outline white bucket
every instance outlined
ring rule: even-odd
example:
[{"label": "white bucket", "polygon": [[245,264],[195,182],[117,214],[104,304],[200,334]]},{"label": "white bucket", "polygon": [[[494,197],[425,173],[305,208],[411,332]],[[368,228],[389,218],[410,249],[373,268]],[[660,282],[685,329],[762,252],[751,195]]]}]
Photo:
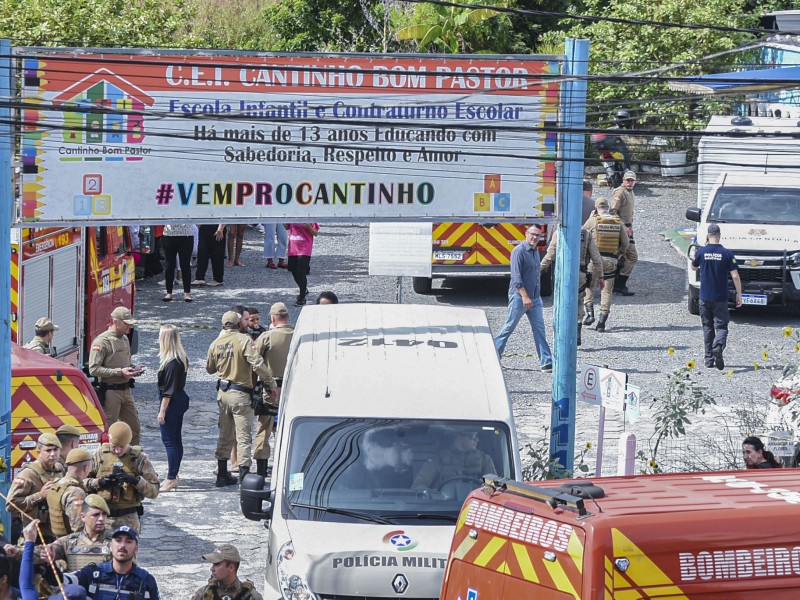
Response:
[{"label": "white bucket", "polygon": [[686,174],[686,169],[687,151],[673,151],[660,153],[661,175],[665,177],[676,176],[682,176]]}]

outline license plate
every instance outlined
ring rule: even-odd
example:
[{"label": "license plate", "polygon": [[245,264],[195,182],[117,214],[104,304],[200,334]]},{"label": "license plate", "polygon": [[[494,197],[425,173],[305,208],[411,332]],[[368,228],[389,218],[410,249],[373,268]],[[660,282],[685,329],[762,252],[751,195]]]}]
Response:
[{"label": "license plate", "polygon": [[742,294],[742,305],[760,305],[767,306],[767,295]]},{"label": "license plate", "polygon": [[463,251],[458,251],[436,250],[433,254],[434,260],[459,261],[463,260]]}]

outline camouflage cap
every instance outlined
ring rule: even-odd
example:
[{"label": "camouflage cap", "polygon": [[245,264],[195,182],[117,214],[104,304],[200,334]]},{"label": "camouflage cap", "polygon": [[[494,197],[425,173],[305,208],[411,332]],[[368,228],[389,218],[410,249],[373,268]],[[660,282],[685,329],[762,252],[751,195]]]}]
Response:
[{"label": "camouflage cap", "polygon": [[81,431],[76,427],[72,425],[67,424],[63,424],[55,431],[56,435],[60,435],[79,436],[81,435]]},{"label": "camouflage cap", "polygon": [[623,180],[630,180],[630,179],[634,180],[638,179],[635,172],[631,170],[628,170],[624,172],[623,176]]},{"label": "camouflage cap", "polygon": [[61,443],[57,437],[54,433],[44,433],[39,436],[37,441],[38,445],[45,446],[54,446],[59,449],[62,447]]},{"label": "camouflage cap", "polygon": [[37,320],[34,325],[35,329],[44,332],[54,331],[58,331],[59,327],[53,323],[51,319],[47,317],[44,317]]},{"label": "camouflage cap", "polygon": [[220,562],[224,560],[237,563],[241,562],[240,555],[236,547],[230,544],[221,544],[216,547],[214,552],[202,556],[202,559],[207,562],[216,563]]},{"label": "camouflage cap", "polygon": [[127,308],[123,307],[117,307],[112,311],[111,316],[113,318],[121,321],[128,325],[132,325],[138,322],[134,318],[131,312]]},{"label": "camouflage cap", "polygon": [[102,510],[106,515],[110,515],[110,510],[106,502],[100,495],[96,494],[89,494],[84,498],[83,502],[84,506],[88,506],[92,508]]},{"label": "camouflage cap", "polygon": [[83,448],[73,448],[67,455],[65,463],[67,466],[72,465],[90,461],[92,460],[91,456],[88,451]]}]

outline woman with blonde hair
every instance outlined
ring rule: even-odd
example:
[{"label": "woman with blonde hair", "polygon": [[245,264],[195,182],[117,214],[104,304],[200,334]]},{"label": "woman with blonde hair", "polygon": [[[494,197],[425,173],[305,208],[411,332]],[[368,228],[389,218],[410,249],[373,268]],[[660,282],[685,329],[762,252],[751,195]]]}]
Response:
[{"label": "woman with blonde hair", "polygon": [[160,426],[161,437],[167,453],[168,473],[160,488],[161,492],[174,491],[178,485],[178,473],[183,455],[182,432],[183,416],[189,407],[189,397],[185,391],[188,366],[188,358],[181,341],[178,330],[173,324],[165,324],[159,330],[159,355],[158,386],[160,401],[160,408],[157,419]]}]

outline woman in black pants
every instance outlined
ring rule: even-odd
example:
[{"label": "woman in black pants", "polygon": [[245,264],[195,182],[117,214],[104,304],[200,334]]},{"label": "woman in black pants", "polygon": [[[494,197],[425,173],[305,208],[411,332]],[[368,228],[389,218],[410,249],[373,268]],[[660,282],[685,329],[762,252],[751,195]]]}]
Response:
[{"label": "woman in black pants", "polygon": [[191,258],[193,249],[194,235],[192,225],[165,225],[162,239],[162,244],[166,260],[165,273],[166,295],[161,299],[166,302],[171,301],[172,297],[176,266],[176,258],[179,259],[185,302],[191,302],[191,279],[189,275],[191,267]]},{"label": "woman in black pants", "polygon": [[178,485],[178,474],[183,455],[182,432],[183,417],[189,407],[189,396],[185,393],[185,388],[188,366],[188,359],[177,329],[173,324],[166,324],[161,327],[159,335],[159,358],[160,362],[157,378],[160,403],[160,407],[157,419],[167,455],[168,473],[160,488],[161,492],[173,491]]},{"label": "woman in black pants", "polygon": [[[198,253],[195,279],[191,284],[196,286],[200,285],[219,286],[223,284],[225,253],[225,239],[226,229],[224,224],[214,225],[204,225],[198,225]],[[207,284],[205,279],[210,258],[213,280]]]}]

